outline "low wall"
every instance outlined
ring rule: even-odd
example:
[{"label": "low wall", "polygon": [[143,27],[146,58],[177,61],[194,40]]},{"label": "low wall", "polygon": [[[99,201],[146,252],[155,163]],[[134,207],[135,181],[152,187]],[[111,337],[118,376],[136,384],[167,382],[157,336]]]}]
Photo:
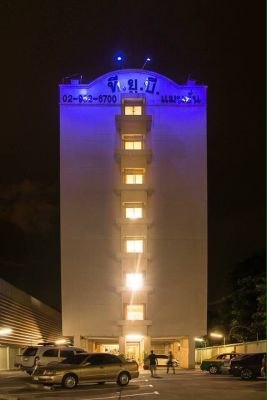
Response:
[{"label": "low wall", "polygon": [[267,340],[258,340],[260,341],[246,342],[217,346],[207,347],[195,349],[195,360],[196,364],[200,364],[203,359],[207,359],[212,357],[218,354],[225,353],[233,352],[240,353],[255,353],[266,352],[267,344]]}]

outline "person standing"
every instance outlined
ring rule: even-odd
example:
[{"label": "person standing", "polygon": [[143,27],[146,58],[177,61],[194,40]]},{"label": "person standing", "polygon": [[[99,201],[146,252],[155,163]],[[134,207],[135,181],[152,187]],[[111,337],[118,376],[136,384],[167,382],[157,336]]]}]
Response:
[{"label": "person standing", "polygon": [[170,350],[169,353],[167,364],[167,373],[169,373],[170,366],[172,368],[173,372],[174,375],[175,373],[175,368],[174,364],[173,359],[174,358],[172,353]]},{"label": "person standing", "polygon": [[151,377],[156,377],[156,368],[157,364],[158,360],[157,362],[157,357],[154,353],[152,349],[151,352],[149,356],[148,357],[149,361],[149,365],[151,374]]}]

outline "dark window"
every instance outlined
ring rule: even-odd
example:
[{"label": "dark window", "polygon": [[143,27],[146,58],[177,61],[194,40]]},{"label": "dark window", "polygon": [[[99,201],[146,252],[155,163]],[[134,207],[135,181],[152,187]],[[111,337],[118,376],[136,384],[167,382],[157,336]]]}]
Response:
[{"label": "dark window", "polygon": [[120,358],[114,355],[108,354],[102,356],[103,362],[105,364],[113,364],[117,363],[115,364],[121,363],[121,362]]},{"label": "dark window", "polygon": [[35,356],[38,348],[36,347],[29,347],[24,351],[23,356]]},{"label": "dark window", "polygon": [[43,357],[58,357],[58,349],[50,349],[48,350],[43,353]]},{"label": "dark window", "polygon": [[92,365],[100,365],[105,364],[103,356],[104,355],[99,354],[91,356],[88,360]]},{"label": "dark window", "polygon": [[74,352],[70,350],[60,350],[60,357],[65,358],[70,357],[74,355]]},{"label": "dark window", "polygon": [[80,355],[75,355],[67,358],[60,363],[64,364],[71,364],[80,365],[86,358],[87,360],[88,354],[78,354]]}]

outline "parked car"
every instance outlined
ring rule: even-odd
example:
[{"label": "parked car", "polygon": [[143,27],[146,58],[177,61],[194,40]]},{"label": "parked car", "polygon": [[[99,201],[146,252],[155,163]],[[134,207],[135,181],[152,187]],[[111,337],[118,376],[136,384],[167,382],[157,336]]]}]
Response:
[{"label": "parked car", "polygon": [[230,373],[235,376],[239,376],[244,380],[249,380],[254,379],[261,376],[262,372],[263,360],[266,355],[265,353],[250,353],[252,354],[247,354],[243,355],[243,357],[238,358],[231,361],[230,369]]},{"label": "parked car", "polygon": [[[168,355],[162,354],[158,354],[156,355],[158,363],[157,366],[160,367],[167,367]],[[143,369],[147,370],[149,369],[149,359],[147,356],[144,361]],[[179,361],[177,359],[173,359],[173,366],[175,367],[179,366]]]},{"label": "parked car", "polygon": [[230,367],[230,361],[234,358],[239,356],[241,355],[234,352],[230,352],[232,353],[223,353],[204,360],[202,361],[200,366],[201,370],[206,371],[207,371],[211,374],[218,374],[222,372],[222,368],[225,367]]},{"label": "parked car", "polygon": [[32,373],[32,379],[34,383],[42,383],[48,385],[61,385],[68,389],[73,389],[80,381],[89,381],[101,384],[112,381],[116,381],[119,386],[126,386],[132,378],[136,378],[139,376],[138,365],[135,361],[127,361],[115,355],[106,353],[85,353],[75,355],[64,360],[61,363],[44,367],[39,367]]},{"label": "parked car", "polygon": [[50,344],[48,345],[42,345],[30,346],[25,349],[21,355],[16,355],[15,362],[15,367],[17,367],[31,375],[34,369],[37,365],[44,366],[52,362],[60,362],[69,357],[80,353],[84,353],[86,351],[83,349],[71,346],[59,346]]}]

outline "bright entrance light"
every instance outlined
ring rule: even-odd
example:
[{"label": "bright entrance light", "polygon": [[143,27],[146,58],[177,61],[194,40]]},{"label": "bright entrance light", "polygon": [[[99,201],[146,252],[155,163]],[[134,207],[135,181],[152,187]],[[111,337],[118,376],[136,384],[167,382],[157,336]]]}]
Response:
[{"label": "bright entrance light", "polygon": [[143,275],[140,273],[127,273],[126,276],[126,287],[134,291],[137,290],[141,289],[143,286]]},{"label": "bright entrance light", "polygon": [[141,340],[143,337],[142,335],[138,334],[131,334],[126,336],[126,340],[133,340],[133,341],[137,340]]}]

